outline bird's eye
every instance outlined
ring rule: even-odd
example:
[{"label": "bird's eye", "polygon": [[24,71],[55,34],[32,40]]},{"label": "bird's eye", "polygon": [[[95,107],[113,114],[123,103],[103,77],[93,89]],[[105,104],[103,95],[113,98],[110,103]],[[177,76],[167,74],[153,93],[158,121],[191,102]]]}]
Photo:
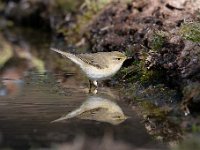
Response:
[{"label": "bird's eye", "polygon": [[121,58],[116,58],[116,60],[121,60]]},{"label": "bird's eye", "polygon": [[118,119],[122,118],[119,116],[113,116],[113,118]]}]

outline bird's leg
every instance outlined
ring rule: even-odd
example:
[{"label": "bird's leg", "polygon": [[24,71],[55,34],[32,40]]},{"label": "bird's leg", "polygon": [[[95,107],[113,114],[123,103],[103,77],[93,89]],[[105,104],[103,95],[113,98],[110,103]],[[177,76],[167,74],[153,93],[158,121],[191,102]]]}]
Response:
[{"label": "bird's leg", "polygon": [[94,79],[93,84],[95,87],[93,91],[93,94],[97,94],[97,92],[98,84],[96,80],[95,81]]},{"label": "bird's leg", "polygon": [[94,84],[96,89],[98,88],[98,84],[96,80],[94,80],[93,83]]},{"label": "bird's leg", "polygon": [[[96,94],[97,92],[98,85],[96,80],[93,81],[89,80],[89,93],[93,93]],[[94,90],[93,88],[94,86]]]},{"label": "bird's leg", "polygon": [[92,84],[93,84],[91,80],[89,80],[89,93],[93,92],[92,91]]}]

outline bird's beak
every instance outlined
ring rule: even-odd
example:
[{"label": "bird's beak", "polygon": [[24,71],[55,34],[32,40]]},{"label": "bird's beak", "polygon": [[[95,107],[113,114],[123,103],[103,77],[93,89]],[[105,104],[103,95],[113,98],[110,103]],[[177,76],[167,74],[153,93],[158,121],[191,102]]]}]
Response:
[{"label": "bird's beak", "polygon": [[124,116],[124,118],[122,119],[126,120],[132,117],[128,116]]},{"label": "bird's beak", "polygon": [[133,57],[127,57],[127,59],[131,59]]}]

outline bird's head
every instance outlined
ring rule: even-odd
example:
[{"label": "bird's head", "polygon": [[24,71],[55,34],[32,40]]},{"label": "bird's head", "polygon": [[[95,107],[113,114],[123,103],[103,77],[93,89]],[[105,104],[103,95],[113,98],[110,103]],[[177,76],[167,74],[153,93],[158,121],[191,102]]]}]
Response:
[{"label": "bird's head", "polygon": [[125,54],[118,51],[113,51],[112,53],[111,51],[111,56],[112,62],[117,63],[118,63],[122,64],[127,58],[127,56]]}]

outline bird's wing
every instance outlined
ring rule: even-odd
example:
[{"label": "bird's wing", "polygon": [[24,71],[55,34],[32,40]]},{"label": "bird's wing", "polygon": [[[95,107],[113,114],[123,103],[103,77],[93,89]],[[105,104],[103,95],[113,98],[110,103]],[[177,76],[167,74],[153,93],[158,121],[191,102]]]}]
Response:
[{"label": "bird's wing", "polygon": [[105,59],[103,55],[100,55],[99,53],[96,53],[92,54],[81,54],[75,55],[78,57],[84,62],[95,67],[100,68],[98,69],[103,69],[108,68],[108,64],[106,59]]},{"label": "bird's wing", "polygon": [[78,114],[77,118],[85,119],[83,118],[92,118],[96,116],[101,116],[99,115],[104,114],[109,111],[108,110],[107,108],[103,108],[99,107],[100,108],[95,108],[88,110],[87,110],[83,112],[79,115]]}]

